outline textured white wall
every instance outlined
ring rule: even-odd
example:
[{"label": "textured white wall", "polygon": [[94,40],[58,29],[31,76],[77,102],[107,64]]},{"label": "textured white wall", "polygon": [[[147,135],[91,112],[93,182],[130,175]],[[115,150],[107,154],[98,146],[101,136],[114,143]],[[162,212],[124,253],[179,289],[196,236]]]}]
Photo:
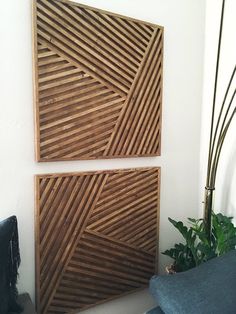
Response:
[{"label": "textured white wall", "polygon": [[[202,201],[205,181],[209,138],[208,134],[210,125],[215,69],[219,28],[222,0],[207,0],[206,13],[205,49],[204,82],[202,121],[201,152],[201,183],[200,198]],[[236,195],[235,191],[236,181],[236,115],[230,128],[223,147],[216,180],[215,203],[215,211],[224,213],[236,217]],[[221,54],[218,83],[217,106],[217,110],[222,102],[227,85],[233,69],[236,63],[236,37],[235,33],[236,27],[236,0],[226,0],[225,7],[222,42],[221,47]],[[236,88],[236,77],[233,82],[232,87]],[[233,90],[232,88],[228,98],[230,99]],[[236,98],[233,103],[236,103]]]},{"label": "textured white wall", "polygon": [[[162,166],[161,207],[160,244],[160,250],[164,250],[176,241],[177,234],[173,230],[167,220],[168,216],[183,220],[187,216],[197,216],[199,204],[198,192],[199,178],[200,123],[201,111],[202,81],[204,34],[204,0],[121,0],[117,1],[97,0],[81,0],[82,3],[163,25],[165,27],[163,129],[162,140],[162,157],[146,158],[87,161],[44,163],[39,164],[34,161],[33,110],[32,91],[31,42],[31,1],[1,0],[0,19],[0,36],[1,40],[0,61],[0,84],[1,88],[0,99],[1,108],[0,115],[0,176],[1,180],[0,199],[0,219],[13,214],[17,215],[19,223],[20,243],[22,260],[19,284],[20,291],[29,291],[34,297],[34,185],[33,176],[38,173],[80,171],[150,166]],[[152,306],[152,301],[147,292],[141,292],[87,311],[86,314],[141,314],[146,309]],[[165,259],[161,257],[161,265],[165,263]]]}]

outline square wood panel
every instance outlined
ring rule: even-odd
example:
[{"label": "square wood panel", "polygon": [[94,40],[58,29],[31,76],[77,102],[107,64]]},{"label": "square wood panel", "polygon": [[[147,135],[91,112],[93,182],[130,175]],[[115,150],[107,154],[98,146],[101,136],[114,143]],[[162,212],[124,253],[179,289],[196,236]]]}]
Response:
[{"label": "square wood panel", "polygon": [[37,314],[58,313],[73,313],[117,297],[146,287],[151,277],[155,273],[159,223],[159,202],[160,168],[140,168],[133,169],[80,173],[44,175],[36,175],[36,282]]},{"label": "square wood panel", "polygon": [[34,0],[34,50],[36,126],[36,155],[38,161],[68,160],[142,156],[154,156],[160,154],[161,117],[163,52],[163,28],[157,25],[141,21],[67,1],[59,0]]}]

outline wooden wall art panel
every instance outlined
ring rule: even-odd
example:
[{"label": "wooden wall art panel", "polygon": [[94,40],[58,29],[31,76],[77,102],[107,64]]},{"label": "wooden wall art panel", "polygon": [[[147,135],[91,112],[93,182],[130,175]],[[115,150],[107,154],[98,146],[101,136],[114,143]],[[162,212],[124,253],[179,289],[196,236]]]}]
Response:
[{"label": "wooden wall art panel", "polygon": [[152,156],[160,154],[161,117],[162,87],[163,47],[163,28],[157,25],[122,16],[64,0],[34,0],[34,48],[36,127],[36,153],[38,161],[86,159],[141,156]]},{"label": "wooden wall art panel", "polygon": [[146,287],[151,276],[155,273],[159,220],[159,190],[160,168],[139,168],[131,169],[82,173],[43,175],[36,176],[36,289],[38,314],[73,313],[117,297]]}]

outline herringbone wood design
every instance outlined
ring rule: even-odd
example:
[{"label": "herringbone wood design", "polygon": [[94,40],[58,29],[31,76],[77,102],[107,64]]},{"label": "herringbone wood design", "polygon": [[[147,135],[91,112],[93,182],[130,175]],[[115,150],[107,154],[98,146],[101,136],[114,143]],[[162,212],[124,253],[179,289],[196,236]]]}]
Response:
[{"label": "herringbone wood design", "polygon": [[141,288],[145,287],[155,271],[159,218],[159,168],[141,168],[137,169],[110,171],[103,171],[91,173],[80,173],[36,176],[36,275],[37,309],[39,314],[72,313]]},{"label": "herringbone wood design", "polygon": [[136,20],[71,2],[62,0],[34,0],[34,46],[35,80],[36,125],[36,150],[37,160],[43,161],[141,156],[160,155],[161,108],[162,88],[163,32],[162,27],[149,23]]}]

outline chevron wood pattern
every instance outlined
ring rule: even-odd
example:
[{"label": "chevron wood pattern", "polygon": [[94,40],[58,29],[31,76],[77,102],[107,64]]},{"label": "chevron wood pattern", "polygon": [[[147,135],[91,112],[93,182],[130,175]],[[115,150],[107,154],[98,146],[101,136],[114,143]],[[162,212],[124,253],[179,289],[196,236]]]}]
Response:
[{"label": "chevron wood pattern", "polygon": [[155,272],[158,240],[160,168],[139,168],[133,169],[65,174],[43,175],[36,176],[36,277],[37,314],[74,313],[114,298],[146,287],[150,278]]},{"label": "chevron wood pattern", "polygon": [[163,50],[163,28],[157,25],[133,19],[65,0],[33,0],[34,28],[33,32],[34,46],[34,76],[36,135],[36,157],[38,161],[109,158],[140,156],[151,156],[160,155],[162,84]]}]

